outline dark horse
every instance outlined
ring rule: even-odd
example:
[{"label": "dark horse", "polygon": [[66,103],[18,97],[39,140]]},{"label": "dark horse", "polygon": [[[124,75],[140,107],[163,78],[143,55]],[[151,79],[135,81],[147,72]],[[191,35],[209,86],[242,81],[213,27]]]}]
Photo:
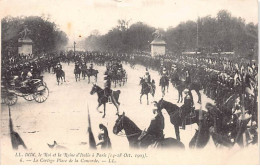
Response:
[{"label": "dark horse", "polygon": [[[176,137],[179,141],[180,139],[179,130],[179,126],[183,125],[182,124],[181,113],[181,108],[174,104],[166,101],[162,99],[157,103],[158,102],[156,102],[158,110],[161,111],[163,109],[165,109],[169,115],[170,117],[170,122],[174,125]],[[188,114],[191,112],[187,112],[188,116],[186,116],[186,120],[185,124],[188,125],[194,124],[195,123],[199,124],[199,111],[201,110],[195,110],[195,115],[191,116]],[[207,112],[203,111],[201,112],[204,114]]]},{"label": "dark horse", "polygon": [[162,76],[160,79],[159,87],[160,86],[161,86],[161,90],[164,98],[165,93],[165,89],[167,86],[167,91],[168,93],[169,83],[169,78],[166,76]]},{"label": "dark horse", "polygon": [[153,97],[155,93],[155,85],[149,85],[146,81],[145,83],[145,79],[141,77],[140,80],[140,85],[142,86],[140,100],[141,105],[142,103],[142,97],[145,93],[147,96],[147,104],[149,104],[149,100],[148,96],[149,92]]},{"label": "dark horse", "polygon": [[80,82],[80,77],[81,71],[80,67],[75,67],[74,71],[76,82],[79,80]]},{"label": "dark horse", "polygon": [[99,72],[97,71],[99,70],[93,70],[95,69],[90,70],[92,69],[88,69],[86,70],[86,74],[88,77],[88,83],[90,83],[90,77],[93,76],[95,77],[95,82],[97,82],[97,76]]},{"label": "dark horse", "polygon": [[193,90],[197,93],[198,97],[198,103],[201,103],[201,97],[200,90],[202,90],[202,88],[200,84],[196,82],[191,82],[193,83],[188,84],[184,81],[180,80],[177,76],[171,78],[171,83],[172,81],[173,87],[175,87],[178,91],[179,95],[178,97],[178,101],[177,101],[178,103],[183,101],[183,98],[182,93],[185,88],[188,88],[189,90]]},{"label": "dark horse", "polygon": [[[105,117],[106,113],[106,103],[108,102],[108,98],[105,94],[104,90],[95,84],[94,83],[92,89],[90,93],[92,96],[95,93],[97,93],[98,97],[98,101],[97,112],[98,110],[101,114],[102,112],[98,109],[102,104],[104,107],[104,113],[103,118]],[[114,105],[115,106],[117,110],[117,115],[119,111],[119,107],[120,103],[118,102],[119,96],[121,92],[122,91],[118,90],[116,91],[112,91],[111,96],[111,100]]]},{"label": "dark horse", "polygon": [[61,82],[62,84],[64,80],[65,83],[66,82],[65,77],[65,72],[63,70],[59,69],[57,69],[56,72],[56,78],[59,86],[60,80]]},{"label": "dark horse", "polygon": [[[140,141],[138,139],[142,133],[142,130],[131,120],[123,113],[123,115],[118,115],[118,119],[117,119],[115,124],[113,128],[113,133],[117,135],[117,134],[123,130],[125,131],[125,134],[129,142],[129,146],[132,148],[143,148],[148,147],[147,145],[143,146],[140,146]],[[176,148],[183,149],[185,148],[183,143],[173,138],[165,138],[161,140],[158,141],[155,139],[151,136],[152,137],[149,137],[154,139],[149,139],[149,142],[155,142],[149,145],[153,145],[157,141],[157,145],[153,147],[162,148]],[[148,143],[142,142],[141,144],[146,144]]]}]

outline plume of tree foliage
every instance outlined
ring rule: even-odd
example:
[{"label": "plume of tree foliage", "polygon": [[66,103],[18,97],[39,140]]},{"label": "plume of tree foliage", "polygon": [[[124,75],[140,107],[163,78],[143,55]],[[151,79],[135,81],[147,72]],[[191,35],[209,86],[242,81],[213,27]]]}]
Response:
[{"label": "plume of tree foliage", "polygon": [[[233,17],[230,12],[224,10],[220,10],[216,17],[208,16],[199,18],[195,21],[189,21],[183,22],[174,27],[170,27],[165,31],[161,30],[162,33],[167,44],[167,50],[178,54],[184,51],[203,51],[207,53],[220,52],[230,52],[234,51],[236,55],[247,56],[250,51],[254,49],[255,56],[257,56],[258,50],[258,28],[257,24],[250,23],[246,23],[245,20],[240,17]],[[98,35],[93,34],[85,39],[85,45],[87,50],[120,52],[145,51],[150,51],[150,43],[153,39],[152,34],[155,30],[155,28],[140,22],[135,23],[129,26],[129,21],[118,20],[118,25],[107,33],[103,35],[98,34]]]},{"label": "plume of tree foliage", "polygon": [[35,16],[23,17],[12,17],[8,16],[1,20],[2,31],[1,35],[2,39],[2,55],[4,55],[8,52],[14,54],[18,54],[18,40],[20,37],[19,32],[23,31],[25,24],[30,31],[29,37],[33,42],[33,53],[38,54],[45,52],[53,52],[61,50],[67,45],[68,39],[66,34],[57,27],[55,23],[52,22],[47,18]]}]

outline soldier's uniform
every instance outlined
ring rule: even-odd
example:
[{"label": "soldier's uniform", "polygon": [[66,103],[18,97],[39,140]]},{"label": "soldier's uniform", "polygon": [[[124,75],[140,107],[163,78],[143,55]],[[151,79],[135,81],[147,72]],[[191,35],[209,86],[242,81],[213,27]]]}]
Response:
[{"label": "soldier's uniform", "polygon": [[91,63],[90,66],[90,71],[92,74],[93,68],[93,63]]},{"label": "soldier's uniform", "polygon": [[181,111],[182,111],[181,115],[182,121],[182,129],[185,129],[185,124],[186,126],[185,119],[188,113],[190,113],[194,110],[193,109],[194,104],[192,95],[190,90],[186,89],[184,91],[185,94],[184,103],[181,107]]},{"label": "soldier's uniform", "polygon": [[112,101],[110,99],[111,95],[111,91],[112,93],[111,88],[111,80],[109,74],[108,76],[108,72],[105,72],[104,81],[104,94],[108,99],[108,101]]},{"label": "soldier's uniform", "polygon": [[164,119],[164,118],[161,112],[157,109],[153,109],[153,113],[157,115],[152,119],[148,128],[146,132],[144,131],[140,136],[138,139],[140,142],[140,146],[143,147],[147,147],[157,141],[157,142],[163,139],[164,137],[163,131],[165,126]]}]

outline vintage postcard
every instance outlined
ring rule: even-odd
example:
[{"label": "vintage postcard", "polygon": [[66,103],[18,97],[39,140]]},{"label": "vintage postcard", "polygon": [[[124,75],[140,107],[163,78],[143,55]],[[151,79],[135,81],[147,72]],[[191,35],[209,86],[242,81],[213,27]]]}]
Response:
[{"label": "vintage postcard", "polygon": [[160,165],[225,164],[259,164],[258,127],[258,106],[259,102],[258,91],[258,2],[253,0],[81,0],[0,0],[1,34],[1,98],[0,165],[146,165],[155,164]]}]

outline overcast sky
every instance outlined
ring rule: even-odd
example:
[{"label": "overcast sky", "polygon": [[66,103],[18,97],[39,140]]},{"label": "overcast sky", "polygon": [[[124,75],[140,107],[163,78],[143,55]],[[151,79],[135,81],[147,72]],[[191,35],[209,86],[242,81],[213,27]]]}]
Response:
[{"label": "overcast sky", "polygon": [[27,16],[33,15],[42,16],[42,15],[49,16],[51,21],[53,21],[58,25],[60,29],[66,32],[70,40],[78,40],[78,36],[87,37],[93,30],[97,29],[102,34],[103,34],[116,25],[118,19],[123,19],[130,20],[131,18],[130,24],[139,21],[144,22],[152,26],[166,29],[171,26],[174,27],[183,21],[191,20],[195,20],[198,16],[202,17],[208,15],[215,17],[218,11],[222,9],[226,9],[232,13],[232,16],[241,17],[245,19],[247,23],[249,22],[258,23],[258,11],[257,0],[0,0],[0,16],[3,17],[9,15],[14,16],[18,16],[22,15]]}]

